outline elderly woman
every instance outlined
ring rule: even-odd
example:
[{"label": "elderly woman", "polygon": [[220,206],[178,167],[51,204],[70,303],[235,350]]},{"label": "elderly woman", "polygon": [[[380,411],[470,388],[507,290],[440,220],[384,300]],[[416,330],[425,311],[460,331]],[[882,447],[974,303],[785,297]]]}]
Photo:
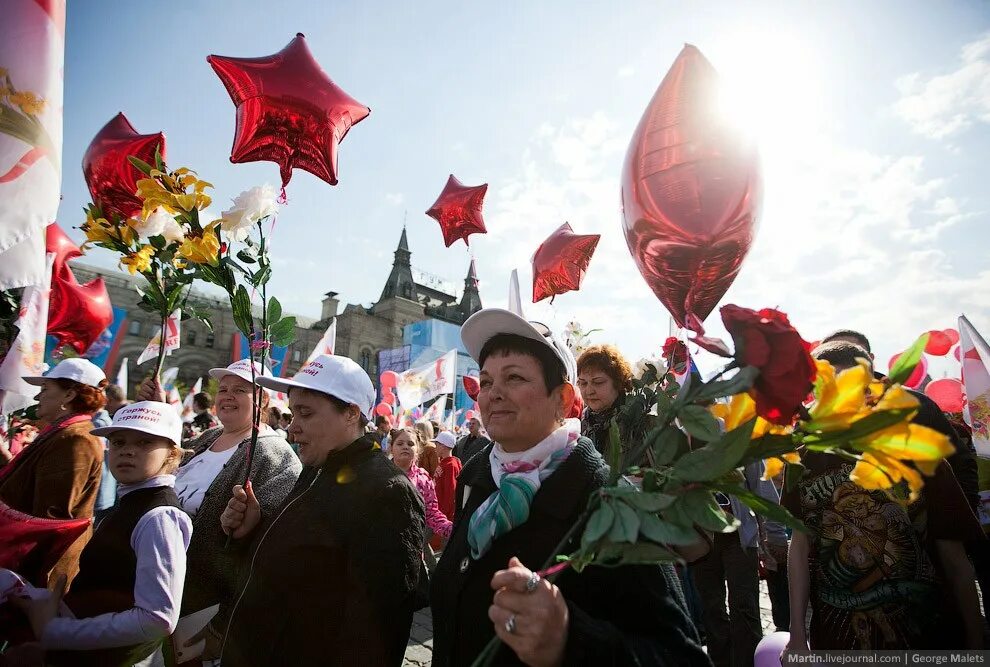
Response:
[{"label": "elderly woman", "polygon": [[[105,405],[106,400],[103,390],[108,384],[103,371],[84,358],[64,359],[44,377],[24,377],[25,382],[42,387],[37,398],[37,414],[44,427],[32,444],[5,466],[0,474],[0,500],[15,510],[37,517],[59,519],[92,518],[101,478],[104,452],[103,441],[91,434],[93,415]],[[51,572],[50,579],[53,583],[62,574],[70,582],[77,573],[80,554],[91,536],[90,529],[67,549]],[[21,572],[39,585],[47,585],[48,572]]]},{"label": "elderly woman", "polygon": [[423,451],[423,447],[418,430],[407,428],[392,430],[390,453],[393,461],[407,476],[416,488],[424,502],[426,525],[435,534],[445,539],[449,537],[452,524],[439,508],[435,485],[432,475],[416,463]]},{"label": "elderly woman", "polygon": [[261,377],[258,384],[287,393],[293,417],[289,433],[298,444],[304,471],[282,505],[272,513],[263,511],[251,490],[237,487],[221,519],[225,530],[237,541],[252,536],[251,561],[228,626],[221,661],[224,667],[247,665],[401,665],[409,635],[421,567],[424,532],[423,505],[415,488],[403,473],[385,457],[365,428],[375,403],[375,391],[368,375],[353,360],[338,356],[319,356],[290,380]]},{"label": "elderly woman", "polygon": [[[435,667],[470,665],[495,634],[505,643],[496,657],[496,664],[565,665],[658,665],[709,664],[697,641],[696,631],[660,569],[654,566],[588,567],[581,574],[566,570],[555,585],[535,575],[584,510],[590,494],[607,482],[608,468],[590,440],[581,436],[578,420],[565,420],[574,400],[575,361],[568,351],[543,325],[531,323],[508,311],[488,308],[473,315],[462,327],[462,342],[481,368],[479,404],[484,424],[495,443],[482,455],[474,456],[463,468],[459,480],[453,532],[432,580]],[[565,545],[565,552],[574,549],[577,543]]]},{"label": "elderly woman", "polygon": [[591,347],[585,350],[577,360],[577,385],[586,407],[581,418],[581,434],[590,439],[601,454],[607,455],[609,423],[625,396],[632,388],[632,372],[629,364],[616,347],[605,344]]},{"label": "elderly woman", "polygon": [[[244,359],[224,368],[212,368],[208,374],[219,382],[215,403],[221,426],[210,429],[184,444],[193,451],[176,473],[175,490],[181,507],[193,520],[193,536],[187,551],[188,565],[181,614],[186,615],[219,603],[221,609],[205,631],[207,642],[204,659],[216,658],[219,653],[220,642],[234,598],[237,582],[247,554],[227,547],[228,538],[221,528],[220,519],[235,485],[242,484],[247,472],[247,455],[252,433],[252,407],[251,360]],[[298,478],[302,467],[286,440],[266,424],[262,424],[253,457],[251,473],[253,491],[264,513],[270,513],[282,502]],[[261,399],[263,414],[269,400],[268,391],[263,390]],[[254,362],[256,376],[269,375],[258,363]],[[142,389],[142,397],[146,392],[147,382]]]}]

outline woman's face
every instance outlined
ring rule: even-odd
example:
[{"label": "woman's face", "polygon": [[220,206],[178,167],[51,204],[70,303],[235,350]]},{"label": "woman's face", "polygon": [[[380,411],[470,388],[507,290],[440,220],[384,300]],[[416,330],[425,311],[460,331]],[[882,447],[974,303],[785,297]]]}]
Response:
[{"label": "woman's face", "polygon": [[45,380],[41,386],[41,390],[35,397],[38,402],[37,413],[39,419],[50,424],[64,415],[69,414],[69,410],[63,410],[62,407],[68,408],[69,404],[76,396],[76,392],[72,389],[65,390],[56,382],[52,380]]},{"label": "woman's face", "polygon": [[415,451],[410,434],[402,430],[392,441],[390,445],[390,450],[393,462],[403,470],[409,470],[415,461]]},{"label": "woman's face", "polygon": [[251,383],[234,375],[226,375],[221,378],[215,403],[218,418],[226,430],[233,431],[243,430],[250,427],[252,416],[252,397],[253,393]]},{"label": "woman's face", "polygon": [[585,404],[592,412],[599,412],[608,408],[615,402],[619,395],[618,389],[610,376],[601,370],[593,368],[587,368],[583,372],[579,372],[577,385]]},{"label": "woman's face", "polygon": [[573,386],[566,384],[555,389],[548,395],[541,365],[535,357],[514,352],[505,354],[494,353],[487,358],[479,376],[480,386],[478,402],[482,415],[482,420],[490,436],[507,451],[514,452],[524,451],[534,446],[547,437],[558,425],[564,413],[564,403],[573,400]]},{"label": "woman's face", "polygon": [[357,407],[352,405],[340,412],[325,394],[305,389],[293,388],[289,394],[289,403],[293,418],[288,430],[292,442],[298,445],[299,460],[306,466],[323,466],[330,452],[342,449],[359,437],[360,419]]},{"label": "woman's face", "polygon": [[164,438],[136,431],[126,430],[112,433],[109,438],[109,467],[115,479],[122,484],[131,484],[140,482],[162,473],[164,466],[171,456],[174,446],[172,442]]}]

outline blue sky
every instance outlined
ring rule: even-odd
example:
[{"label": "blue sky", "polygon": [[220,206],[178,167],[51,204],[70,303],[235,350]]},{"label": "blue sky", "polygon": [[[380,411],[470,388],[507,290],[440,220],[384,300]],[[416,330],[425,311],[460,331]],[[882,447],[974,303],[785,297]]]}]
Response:
[{"label": "blue sky", "polygon": [[[132,3],[96,1],[69,3],[67,21],[63,200],[58,219],[66,230],[79,224],[88,195],[78,164],[92,136],[119,110],[142,132],[166,132],[170,167],[189,166],[214,184],[217,213],[244,188],[279,179],[274,163],[229,164],[235,108],[205,59],[210,53],[246,57],[273,54],[302,30],[317,60],[340,87],[373,110],[369,118],[353,128],[339,149],[339,186],[332,187],[305,172],[295,171],[276,229],[274,291],[290,311],[317,318],[323,291],[338,291],[345,302],[368,304],[378,298],[406,214],[414,265],[460,284],[471,256],[461,243],[446,250],[436,223],[424,215],[452,172],[466,184],[490,183],[484,211],[490,234],[472,239],[485,304],[505,306],[509,270],[519,267],[524,295],[530,290],[530,256],[542,239],[567,219],[578,232],[604,235],[582,289],[526,311],[560,329],[570,319],[605,330],[593,340],[615,342],[633,359],[656,352],[668,330],[668,316],[638,275],[622,238],[619,203],[620,164],[633,129],[663,76],[686,41],[700,47],[737,97],[740,116],[760,136],[765,176],[764,216],[751,255],[723,303],[783,309],[809,340],[846,325],[866,331],[883,360],[927,329],[951,327],[964,311],[977,328],[990,335],[990,200],[984,163],[990,144],[990,16],[981,2],[763,2],[566,2],[440,3],[276,2]],[[85,261],[112,267],[116,259],[96,248]],[[717,314],[707,321],[718,332]]]}]

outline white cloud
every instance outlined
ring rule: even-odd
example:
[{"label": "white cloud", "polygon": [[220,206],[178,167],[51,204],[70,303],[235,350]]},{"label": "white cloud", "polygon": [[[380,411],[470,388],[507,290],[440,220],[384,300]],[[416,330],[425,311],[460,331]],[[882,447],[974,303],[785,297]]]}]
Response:
[{"label": "white cloud", "polygon": [[635,73],[635,68],[631,65],[626,65],[619,68],[617,72],[617,78],[628,78],[632,77]]},{"label": "white cloud", "polygon": [[393,206],[397,206],[401,205],[404,201],[404,195],[401,193],[388,193],[385,195],[385,199],[388,204]]},{"label": "white cloud", "polygon": [[894,106],[894,112],[907,122],[914,132],[936,139],[945,139],[961,133],[976,123],[990,123],[990,32],[978,40],[962,47],[958,66],[948,73],[933,75],[916,72],[900,78],[896,84],[901,96]]}]

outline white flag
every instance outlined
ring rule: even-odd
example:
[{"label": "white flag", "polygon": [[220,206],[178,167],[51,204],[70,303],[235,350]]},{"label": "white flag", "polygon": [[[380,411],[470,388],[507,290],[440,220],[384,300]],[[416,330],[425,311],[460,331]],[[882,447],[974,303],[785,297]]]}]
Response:
[{"label": "white flag", "polygon": [[193,409],[193,397],[202,391],[202,377],[199,377],[196,382],[188,393],[183,402],[183,412],[190,411]]},{"label": "white flag", "polygon": [[452,350],[429,364],[401,373],[397,385],[397,396],[401,406],[410,409],[423,403],[441,394],[453,393],[456,377],[456,364],[457,350]]},{"label": "white flag", "polygon": [[128,358],[125,357],[122,362],[117,374],[116,383],[123,391],[124,397],[123,395],[124,400],[127,400],[128,388]]},{"label": "white flag", "polygon": [[179,368],[177,367],[171,367],[163,371],[161,375],[160,382],[163,388],[168,389],[172,388],[178,376]]},{"label": "white flag", "polygon": [[438,423],[443,423],[444,419],[444,415],[447,398],[447,394],[443,394],[433,402],[424,415],[424,419],[437,422]]},{"label": "white flag", "polygon": [[55,256],[49,252],[46,259],[47,278],[41,286],[29,286],[23,291],[19,315],[16,324],[19,330],[6,355],[0,363],[0,414],[7,414],[34,404],[39,388],[22,381],[24,376],[41,376],[47,368],[44,358],[48,319],[51,272]]},{"label": "white flag", "polygon": [[65,1],[5,0],[0,27],[0,65],[5,73],[0,85],[4,89],[0,146],[0,289],[42,284],[45,280],[45,227],[55,221],[60,199],[63,115],[63,80],[65,17]]},{"label": "white flag", "polygon": [[183,406],[181,397],[176,387],[172,386],[168,391],[166,395],[166,400],[175,410],[181,417]]},{"label": "white flag", "polygon": [[[180,348],[180,331],[181,311],[177,309],[166,319],[165,353],[167,357],[172,351]],[[157,358],[161,343],[161,331],[151,339],[151,340],[138,359],[137,364],[139,365],[150,359]]]},{"label": "white flag", "polygon": [[963,414],[965,420],[972,430],[972,440],[979,456],[990,458],[990,369],[990,346],[964,315],[959,317],[958,324],[960,339],[960,358],[962,365],[962,378],[967,399]]},{"label": "white flag", "polygon": [[302,367],[307,366],[320,355],[334,355],[336,332],[336,318],[333,318],[325,333],[306,360]]}]

